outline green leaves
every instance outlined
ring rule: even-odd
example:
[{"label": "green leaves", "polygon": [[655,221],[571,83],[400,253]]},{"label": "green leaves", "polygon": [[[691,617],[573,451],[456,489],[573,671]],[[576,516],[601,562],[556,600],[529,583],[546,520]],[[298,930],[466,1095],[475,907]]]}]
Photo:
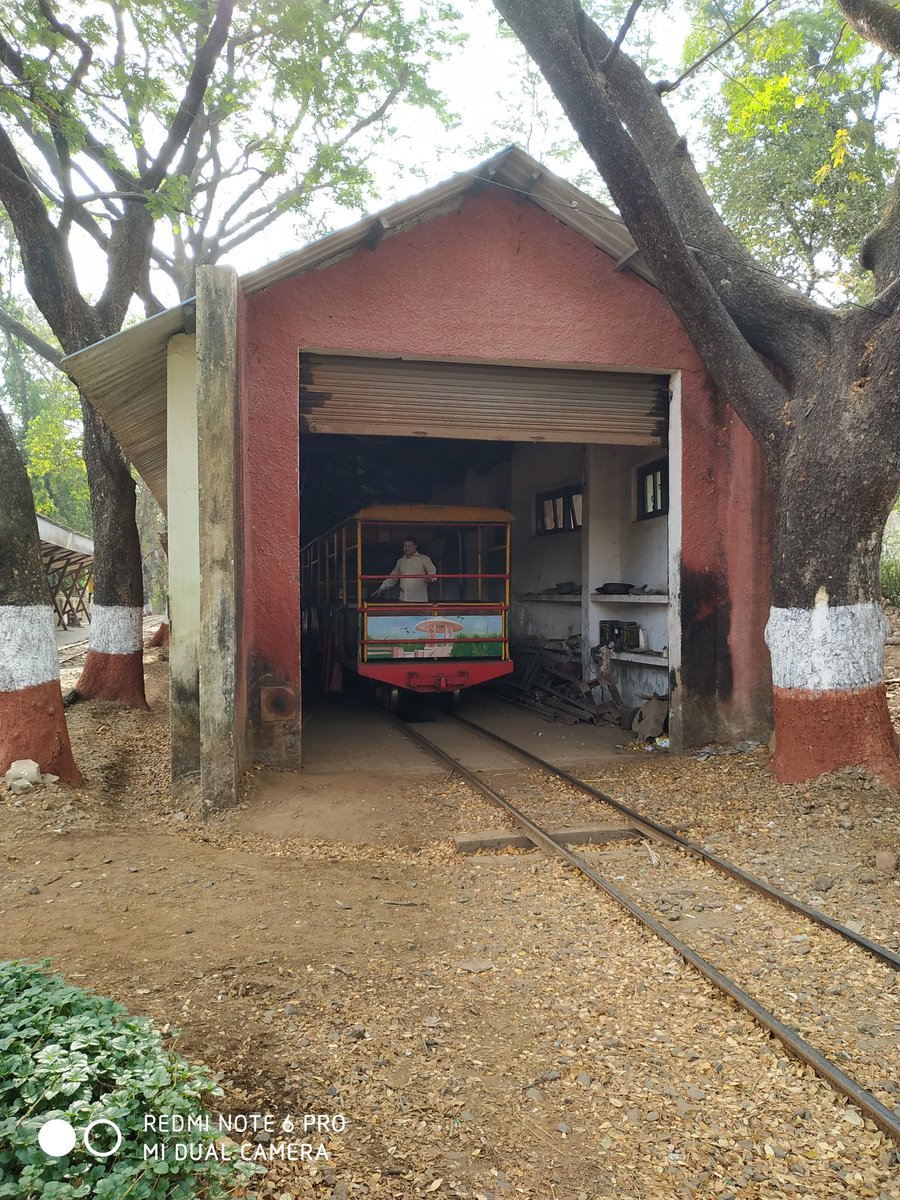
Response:
[{"label": "green leaves", "polygon": [[[222,1200],[238,1191],[255,1168],[242,1162],[145,1160],[144,1147],[155,1142],[156,1134],[144,1131],[144,1113],[196,1115],[217,1091],[211,1079],[165,1048],[149,1021],[133,1017],[114,1001],[86,993],[45,972],[46,963],[0,962],[0,1198],[38,1196],[45,1200],[75,1200],[87,1196],[107,1200]],[[81,1136],[89,1123],[98,1118],[114,1121],[122,1131],[122,1145],[112,1157],[100,1160],[87,1152]],[[43,1124],[54,1117],[69,1121],[80,1137],[72,1151],[61,1159],[47,1156],[36,1140]],[[193,1132],[191,1142],[212,1142],[213,1134]],[[102,1145],[103,1127],[91,1134],[93,1146]]]},{"label": "green leaves", "polygon": [[429,69],[459,37],[456,9],[440,0],[353,0],[343,5],[287,0],[251,0],[236,7],[225,47],[213,63],[202,95],[191,99],[192,124],[160,183],[153,165],[189,88],[216,6],[191,0],[98,0],[88,15],[79,0],[55,0],[52,10],[41,0],[25,0],[0,19],[0,33],[11,49],[0,61],[0,105],[18,152],[40,183],[55,220],[65,228],[75,210],[91,220],[94,242],[107,250],[131,202],[145,204],[158,229],[156,261],[169,270],[183,297],[193,293],[196,264],[213,262],[287,212],[305,214],[314,198],[342,206],[365,207],[373,191],[372,153],[390,137],[387,113],[401,105],[431,109],[447,120],[444,102],[429,84]]},{"label": "green leaves", "polygon": [[7,338],[0,345],[0,404],[11,413],[13,430],[20,447],[31,482],[38,513],[83,533],[91,532],[91,511],[86,472],[81,452],[82,442],[81,409],[77,391],[67,379],[31,352]]},{"label": "green leaves", "polygon": [[[709,165],[704,178],[726,221],[764,263],[805,290],[835,302],[842,292],[857,300],[866,298],[870,284],[856,263],[864,235],[877,224],[895,163],[878,110],[883,90],[896,76],[896,65],[884,62],[866,43],[848,30],[839,11],[830,4],[814,5],[801,1],[774,5],[714,57],[716,72],[706,90],[697,85],[692,94],[702,102]],[[685,50],[685,62],[694,60],[748,18],[756,8],[747,3],[708,3],[703,0],[693,6],[694,25]]]}]

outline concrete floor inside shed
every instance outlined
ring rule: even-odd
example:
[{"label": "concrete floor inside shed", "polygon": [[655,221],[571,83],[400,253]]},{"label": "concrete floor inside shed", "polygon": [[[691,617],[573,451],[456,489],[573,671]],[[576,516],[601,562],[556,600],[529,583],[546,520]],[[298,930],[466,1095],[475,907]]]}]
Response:
[{"label": "concrete floor inside shed", "polygon": [[[242,829],[269,837],[405,845],[472,831],[472,820],[439,800],[440,785],[449,777],[448,768],[423,750],[378,708],[370,694],[347,692],[339,696],[318,696],[303,717],[303,768],[297,773],[256,769],[239,818]],[[623,748],[634,740],[631,732],[610,726],[568,725],[549,721],[482,690],[465,696],[459,713],[575,774],[596,773],[598,764],[632,756]],[[512,753],[445,717],[435,705],[422,700],[411,713],[413,725],[514,799],[519,775],[532,770]],[[398,792],[409,793],[410,786],[416,788],[422,804],[397,803]],[[485,800],[480,828],[491,828],[491,806]]]}]

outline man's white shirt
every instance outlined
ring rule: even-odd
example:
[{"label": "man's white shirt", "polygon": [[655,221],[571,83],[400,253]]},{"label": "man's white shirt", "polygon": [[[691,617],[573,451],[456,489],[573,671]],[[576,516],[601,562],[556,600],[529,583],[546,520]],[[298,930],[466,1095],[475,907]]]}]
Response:
[{"label": "man's white shirt", "polygon": [[400,601],[408,603],[428,602],[427,580],[437,575],[435,565],[428,556],[417,552],[411,556],[401,555],[385,584],[394,579],[400,579]]}]

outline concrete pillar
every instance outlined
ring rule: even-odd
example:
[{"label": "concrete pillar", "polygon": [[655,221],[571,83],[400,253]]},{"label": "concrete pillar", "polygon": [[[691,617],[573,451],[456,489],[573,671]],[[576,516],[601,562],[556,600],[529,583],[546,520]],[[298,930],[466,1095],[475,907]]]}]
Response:
[{"label": "concrete pillar", "polygon": [[169,603],[170,638],[171,774],[174,783],[200,771],[199,647],[200,627],[200,564],[198,474],[197,385],[196,337],[179,334],[168,343],[167,458]]},{"label": "concrete pillar", "polygon": [[200,553],[200,614],[199,669],[201,803],[206,812],[234,802],[246,763],[246,728],[237,698],[241,648],[241,560],[239,530],[239,457],[238,414],[240,367],[238,336],[241,297],[236,272],[226,267],[201,267],[197,279],[198,459]]}]

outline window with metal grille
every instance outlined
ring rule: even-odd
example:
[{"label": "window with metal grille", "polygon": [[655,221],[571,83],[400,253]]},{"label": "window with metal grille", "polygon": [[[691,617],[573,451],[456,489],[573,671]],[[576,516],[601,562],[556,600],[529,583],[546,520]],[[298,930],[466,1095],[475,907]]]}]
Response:
[{"label": "window with metal grille", "polygon": [[644,520],[663,515],[668,512],[669,503],[668,488],[668,459],[660,459],[637,468],[637,520]]},{"label": "window with metal grille", "polygon": [[583,497],[583,486],[579,484],[569,487],[536,494],[535,521],[535,533],[540,534],[548,534],[582,529]]}]

